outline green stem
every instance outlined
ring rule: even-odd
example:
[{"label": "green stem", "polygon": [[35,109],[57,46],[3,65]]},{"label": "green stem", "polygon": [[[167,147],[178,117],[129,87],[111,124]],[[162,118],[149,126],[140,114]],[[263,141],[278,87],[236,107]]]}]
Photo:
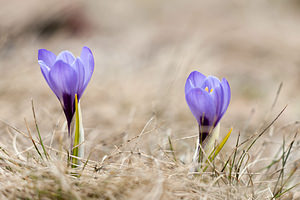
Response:
[{"label": "green stem", "polygon": [[77,94],[75,94],[75,126],[74,143],[73,142],[72,156],[76,156],[74,157],[72,157],[72,168],[74,168],[78,166],[79,164],[79,160],[77,158],[79,155],[79,145],[80,135],[79,120],[79,116],[78,101]]}]

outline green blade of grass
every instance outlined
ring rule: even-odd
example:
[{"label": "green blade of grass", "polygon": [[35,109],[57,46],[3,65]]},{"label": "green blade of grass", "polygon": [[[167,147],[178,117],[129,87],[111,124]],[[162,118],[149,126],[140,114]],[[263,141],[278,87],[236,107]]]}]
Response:
[{"label": "green blade of grass", "polygon": [[41,137],[37,121],[34,107],[33,98],[31,101],[32,106],[32,110],[35,124],[36,130],[38,134],[39,141],[41,145],[45,156],[48,161],[49,157],[49,156],[47,152],[43,143],[43,141]]},{"label": "green blade of grass", "polygon": [[[233,161],[235,161],[236,155],[237,155],[237,151],[239,147],[240,131],[237,138],[237,140],[236,145],[234,151],[232,152],[227,160],[224,165],[221,171],[221,172],[225,172],[223,171],[225,170],[227,166],[230,161],[232,155],[234,155]],[[232,162],[232,166],[233,164],[235,162]]]},{"label": "green blade of grass", "polygon": [[29,136],[37,152],[41,158],[43,160],[44,160],[43,157],[36,144],[32,137],[28,124],[25,118],[24,119],[25,123],[28,133]]},{"label": "green blade of grass", "polygon": [[169,137],[168,135],[168,140],[171,152],[173,156],[174,161],[176,162],[177,161],[175,153],[171,139],[170,135]]},{"label": "green blade of grass", "polygon": [[[245,157],[246,155],[259,138],[273,125],[282,114],[285,110],[287,108],[287,104],[279,113],[272,122],[258,134],[251,143],[246,150],[244,150],[238,161],[237,166],[238,166],[237,171],[238,173],[236,175],[237,181],[239,177],[239,172],[242,165]],[[243,141],[242,144],[244,143]]]},{"label": "green blade of grass", "polygon": [[219,145],[218,144],[217,148],[215,148],[215,150],[210,153],[209,157],[210,161],[214,160],[215,158],[219,153],[222,149],[226,143],[231,134],[232,130],[232,127],[229,132],[227,134],[223,139]]},{"label": "green blade of grass", "polygon": [[86,162],[85,161],[80,174],[79,177],[81,177],[90,159],[91,154],[92,156],[93,151],[91,151],[88,156]]},{"label": "green blade of grass", "polygon": [[[214,160],[219,153],[222,149],[226,143],[231,134],[232,131],[232,127],[229,132],[227,134],[223,139],[219,145],[212,151],[208,157],[208,159],[210,162],[214,161]],[[204,173],[207,170],[208,166],[206,166],[203,171]],[[206,162],[207,164],[207,161]]]},{"label": "green blade of grass", "polygon": [[278,193],[277,195],[273,195],[275,196],[271,199],[276,199],[280,197],[287,192],[291,190],[299,185],[300,185],[300,183],[298,183],[289,188],[280,193]]},{"label": "green blade of grass", "polygon": [[230,164],[229,174],[229,178],[228,176],[230,184],[231,184],[232,180],[232,171],[234,166],[237,153],[238,144],[239,144],[240,133],[239,132],[236,144],[236,147],[234,151],[234,154],[231,165]]},{"label": "green blade of grass", "polygon": [[[290,144],[288,149],[286,153],[284,149],[285,141],[284,139],[283,143],[283,147],[282,164],[282,168],[279,175],[276,183],[274,189],[273,193],[276,194],[273,196],[275,196],[280,193],[282,193],[282,190],[283,188],[289,180],[294,174],[298,168],[298,166],[295,166],[292,171],[289,175],[287,179],[284,181],[283,182],[284,174],[284,170],[289,156],[292,148],[297,136],[298,132],[296,132],[292,141]],[[280,188],[276,191],[278,184],[281,179],[281,184]]]}]

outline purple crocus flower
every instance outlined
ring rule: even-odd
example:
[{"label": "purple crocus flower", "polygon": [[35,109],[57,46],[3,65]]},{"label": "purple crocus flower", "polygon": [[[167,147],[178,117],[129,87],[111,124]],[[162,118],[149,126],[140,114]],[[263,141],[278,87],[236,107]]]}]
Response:
[{"label": "purple crocus flower", "polygon": [[201,132],[201,137],[199,137],[201,143],[217,125],[227,109],[230,101],[231,95],[230,87],[226,79],[224,77],[221,82],[217,77],[211,76],[206,76],[201,73],[197,71],[193,71],[189,76],[186,81],[185,88],[185,95],[187,103],[192,113],[196,119],[199,125],[199,136]]},{"label": "purple crocus flower", "polygon": [[92,74],[94,70],[94,60],[93,55],[91,51],[88,47],[83,47],[80,57],[75,57],[71,52],[67,51],[63,51],[57,56],[53,53],[45,49],[40,49],[38,52],[38,62],[40,66],[42,73],[52,91],[53,91],[59,100],[61,104],[65,114],[67,120],[69,133],[70,135],[70,125],[75,112],[75,95],[76,93],[79,101],[91,78]]}]

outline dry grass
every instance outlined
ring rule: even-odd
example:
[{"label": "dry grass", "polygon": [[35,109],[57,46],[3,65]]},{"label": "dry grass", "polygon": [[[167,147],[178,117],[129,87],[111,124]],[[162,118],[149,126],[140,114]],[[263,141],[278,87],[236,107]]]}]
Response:
[{"label": "dry grass", "polygon": [[[10,19],[9,13],[22,21],[22,26],[18,26],[18,19],[0,23],[0,46],[0,129],[0,199],[271,199],[276,195],[283,199],[300,199],[299,188],[299,139],[294,135],[299,131],[300,97],[298,90],[300,69],[299,65],[300,35],[299,20],[299,4],[296,0],[285,3],[279,1],[258,1],[244,2],[236,1],[214,1],[210,2],[176,1],[169,2],[151,1],[120,1],[114,2],[90,0],[85,3],[72,3],[72,8],[64,15],[65,7],[69,1],[62,5],[58,4],[48,17],[36,18],[26,17],[24,13],[32,13],[34,17],[53,5],[38,5],[35,0],[31,0],[32,6],[28,3],[27,7],[3,6],[0,15]],[[37,50],[43,47],[57,53],[66,48],[78,55],[83,45],[89,46],[93,51],[96,61],[95,72],[81,102],[86,135],[86,165],[84,169],[72,169],[67,166],[65,120],[58,102],[44,81],[37,63]],[[205,173],[190,174],[191,160],[195,147],[197,128],[196,123],[185,102],[184,95],[184,80],[192,70],[227,78],[232,88],[232,101],[222,121],[221,134],[223,138],[232,126],[233,132],[221,153]],[[31,107],[31,99],[34,99],[37,122],[50,159],[46,160],[39,144]],[[276,91],[282,81],[283,85],[275,105]],[[272,122],[287,103],[287,108],[276,121]],[[37,152],[30,137],[30,132],[43,158]],[[248,147],[261,132],[262,134],[247,152]],[[58,23],[57,15],[64,19],[62,23]],[[169,137],[174,147],[170,149]]]},{"label": "dry grass", "polygon": [[[144,199],[254,199],[270,199],[274,196],[283,194],[288,200],[293,194],[290,190],[296,183],[297,179],[294,173],[299,168],[299,161],[295,160],[295,155],[298,147],[293,145],[296,135],[291,141],[284,145],[284,149],[279,148],[276,157],[263,157],[267,146],[275,146],[268,144],[258,145],[254,151],[247,152],[247,148],[270,128],[277,118],[272,121],[259,133],[245,141],[239,142],[232,151],[222,152],[222,156],[210,164],[207,172],[190,173],[191,165],[184,163],[186,154],[182,154],[175,148],[175,154],[171,153],[167,142],[162,140],[156,140],[149,153],[145,153],[149,147],[148,141],[157,139],[157,135],[151,136],[145,140],[145,136],[154,132],[157,128],[151,130],[147,127],[137,136],[118,146],[107,155],[103,156],[101,161],[91,160],[92,154],[97,154],[97,150],[92,148],[83,168],[73,169],[67,166],[66,152],[55,149],[45,145],[50,156],[50,160],[45,159],[45,156],[39,156],[32,146],[23,152],[19,152],[15,143],[17,134],[13,137],[14,152],[1,147],[0,157],[1,161],[1,198],[14,199]],[[182,145],[187,137],[173,141],[176,147]],[[146,148],[139,147],[140,143],[146,143]],[[16,132],[24,137],[25,133],[18,130]],[[10,131],[16,129],[9,126]],[[153,118],[148,124],[153,123]],[[160,130],[158,134],[164,134]],[[59,143],[58,140],[52,143]],[[192,147],[187,148],[192,151]]]}]

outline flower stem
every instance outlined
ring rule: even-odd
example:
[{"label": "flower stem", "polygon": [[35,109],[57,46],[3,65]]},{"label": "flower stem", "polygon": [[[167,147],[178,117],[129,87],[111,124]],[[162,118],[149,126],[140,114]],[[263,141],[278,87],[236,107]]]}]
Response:
[{"label": "flower stem", "polygon": [[81,162],[78,158],[83,158],[84,155],[83,154],[84,147],[83,147],[82,143],[84,140],[84,133],[82,124],[82,120],[81,113],[80,104],[78,101],[77,94],[75,94],[75,125],[74,132],[75,130],[74,136],[74,140],[72,148],[72,168],[74,168],[78,166],[80,166]]},{"label": "flower stem", "polygon": [[197,163],[201,163],[203,161],[204,157],[204,153],[208,156],[213,151],[215,142],[218,139],[220,130],[220,122],[213,130],[208,132],[208,133],[202,131],[202,130],[199,125],[199,138],[197,143],[197,147],[193,158],[193,162]]}]

